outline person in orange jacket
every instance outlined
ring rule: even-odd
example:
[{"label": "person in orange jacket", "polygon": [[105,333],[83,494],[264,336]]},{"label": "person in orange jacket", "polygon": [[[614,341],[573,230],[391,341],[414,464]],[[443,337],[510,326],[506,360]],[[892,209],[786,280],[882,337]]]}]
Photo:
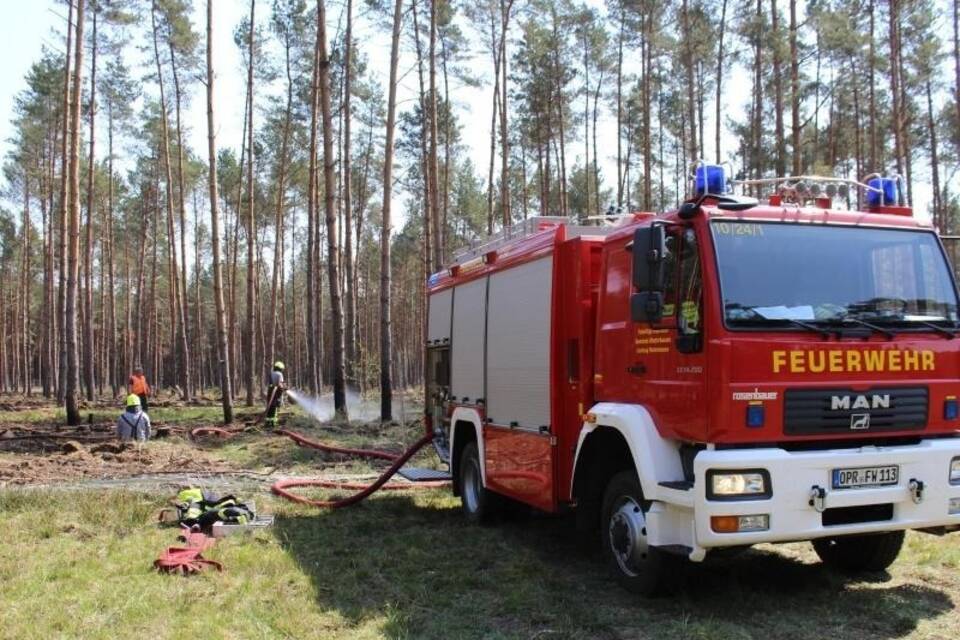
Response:
[{"label": "person in orange jacket", "polygon": [[141,404],[141,408],[144,413],[148,412],[148,399],[151,394],[151,389],[146,380],[142,367],[138,365],[134,369],[128,381],[128,393],[133,394],[138,396]]}]

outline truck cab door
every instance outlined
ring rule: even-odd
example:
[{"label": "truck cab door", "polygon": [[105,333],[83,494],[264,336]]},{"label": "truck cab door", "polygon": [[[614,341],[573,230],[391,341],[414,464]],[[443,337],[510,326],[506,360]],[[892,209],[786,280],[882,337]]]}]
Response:
[{"label": "truck cab door", "polygon": [[692,226],[668,228],[663,268],[664,277],[663,314],[659,321],[651,323],[635,323],[635,356],[634,373],[639,379],[640,395],[643,403],[651,409],[662,433],[688,440],[698,440],[697,434],[706,434],[706,403],[702,254],[696,231]]}]

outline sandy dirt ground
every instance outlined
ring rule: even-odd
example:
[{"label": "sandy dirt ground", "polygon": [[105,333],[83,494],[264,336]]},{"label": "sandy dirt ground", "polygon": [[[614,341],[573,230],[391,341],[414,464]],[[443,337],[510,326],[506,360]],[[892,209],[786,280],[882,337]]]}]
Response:
[{"label": "sandy dirt ground", "polygon": [[64,428],[57,425],[34,424],[27,427],[4,425],[0,428],[0,486],[10,485],[45,484],[89,478],[107,479],[164,472],[181,472],[206,471],[228,468],[228,463],[217,458],[216,454],[193,446],[179,438],[162,438],[142,445],[120,442],[113,436],[113,424],[87,425],[73,429]]},{"label": "sandy dirt ground", "polygon": [[[85,404],[81,412],[84,423],[75,427],[64,426],[61,409],[41,398],[5,397],[0,398],[0,488],[12,486],[97,488],[174,486],[205,479],[204,485],[241,485],[261,488],[280,477],[310,477],[318,475],[356,480],[376,477],[382,464],[354,460],[349,456],[301,449],[285,438],[276,437],[256,423],[260,408],[243,409],[231,429],[242,430],[242,437],[226,439],[214,433],[191,438],[190,431],[199,427],[221,427],[218,403],[205,401],[186,404],[171,398],[151,403],[150,412],[153,423],[153,438],[145,444],[121,443],[115,435],[116,404],[108,403]],[[286,407],[281,414],[281,423],[316,439],[337,442],[347,446],[376,448],[400,453],[422,429],[417,420],[384,426],[375,421],[358,420],[349,424],[313,420],[296,407]]]}]

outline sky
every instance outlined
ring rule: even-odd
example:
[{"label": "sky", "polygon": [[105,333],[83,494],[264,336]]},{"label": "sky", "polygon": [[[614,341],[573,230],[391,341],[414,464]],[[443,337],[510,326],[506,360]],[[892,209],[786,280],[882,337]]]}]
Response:
[{"label": "sky", "polygon": [[[39,59],[43,47],[62,53],[64,45],[62,35],[66,20],[65,5],[54,0],[0,0],[4,6],[3,19],[0,23],[0,48],[4,62],[0,67],[0,157],[4,157],[11,148],[9,139],[14,133],[11,122],[15,96],[25,88],[25,76],[33,62]],[[232,147],[239,151],[243,129],[245,74],[241,55],[233,40],[233,30],[249,12],[249,0],[214,0],[215,23],[214,34],[215,95],[218,147]],[[489,155],[490,102],[492,86],[460,86],[450,88],[463,128],[461,136],[475,167],[485,178]],[[364,3],[355,3],[359,8],[355,33],[361,49],[369,58],[369,68],[381,79],[385,95],[389,68],[390,36],[383,23],[363,14]],[[201,157],[206,157],[207,133],[204,89],[200,83],[193,83],[190,103],[184,118],[189,146]],[[750,78],[743,67],[733,66],[725,80],[727,88],[722,111],[726,117],[744,117],[749,100]],[[597,133],[601,169],[608,185],[615,181],[616,128],[613,113],[601,115]],[[406,37],[399,66],[398,111],[409,109],[417,96],[417,76],[411,43]],[[127,53],[127,63],[142,76],[152,69],[152,52],[139,50],[146,42],[132,42]],[[328,6],[330,41],[338,36],[342,18],[342,4],[330,2]],[[475,51],[468,63],[480,77],[489,78],[491,64],[481,51]],[[203,36],[205,26],[205,0],[194,0],[193,28]],[[708,156],[713,158],[713,102],[708,100],[705,126]],[[570,144],[568,167],[582,162],[582,140]],[[260,1],[257,5],[257,23],[265,26],[269,17],[270,2]],[[915,203],[917,212],[924,216],[929,196],[916,189]],[[727,150],[733,149],[736,142],[725,132],[723,144]],[[603,12],[603,0],[587,0]],[[147,82],[144,91],[156,92],[155,82]],[[395,210],[402,213],[406,208],[395,200]],[[282,90],[278,80],[272,91]],[[272,90],[264,86],[264,94]]]}]

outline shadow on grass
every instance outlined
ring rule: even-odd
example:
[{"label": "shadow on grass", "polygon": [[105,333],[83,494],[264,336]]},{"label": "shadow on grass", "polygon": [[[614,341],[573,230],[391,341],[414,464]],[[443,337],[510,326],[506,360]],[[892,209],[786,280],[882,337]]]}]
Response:
[{"label": "shadow on grass", "polygon": [[383,618],[380,631],[388,637],[463,637],[680,638],[684,637],[749,638],[900,638],[915,629],[920,621],[953,609],[951,595],[922,585],[888,584],[890,577],[878,576],[874,582],[848,580],[816,564],[807,564],[770,551],[749,551],[733,559],[691,567],[685,589],[670,599],[644,600],[621,591],[607,576],[596,555],[579,549],[569,518],[534,516],[507,521],[493,528],[467,526],[453,500],[430,493],[430,497],[382,496],[345,511],[302,513],[278,518],[276,528],[282,544],[313,582],[319,607],[336,610],[352,626],[373,618]]}]

